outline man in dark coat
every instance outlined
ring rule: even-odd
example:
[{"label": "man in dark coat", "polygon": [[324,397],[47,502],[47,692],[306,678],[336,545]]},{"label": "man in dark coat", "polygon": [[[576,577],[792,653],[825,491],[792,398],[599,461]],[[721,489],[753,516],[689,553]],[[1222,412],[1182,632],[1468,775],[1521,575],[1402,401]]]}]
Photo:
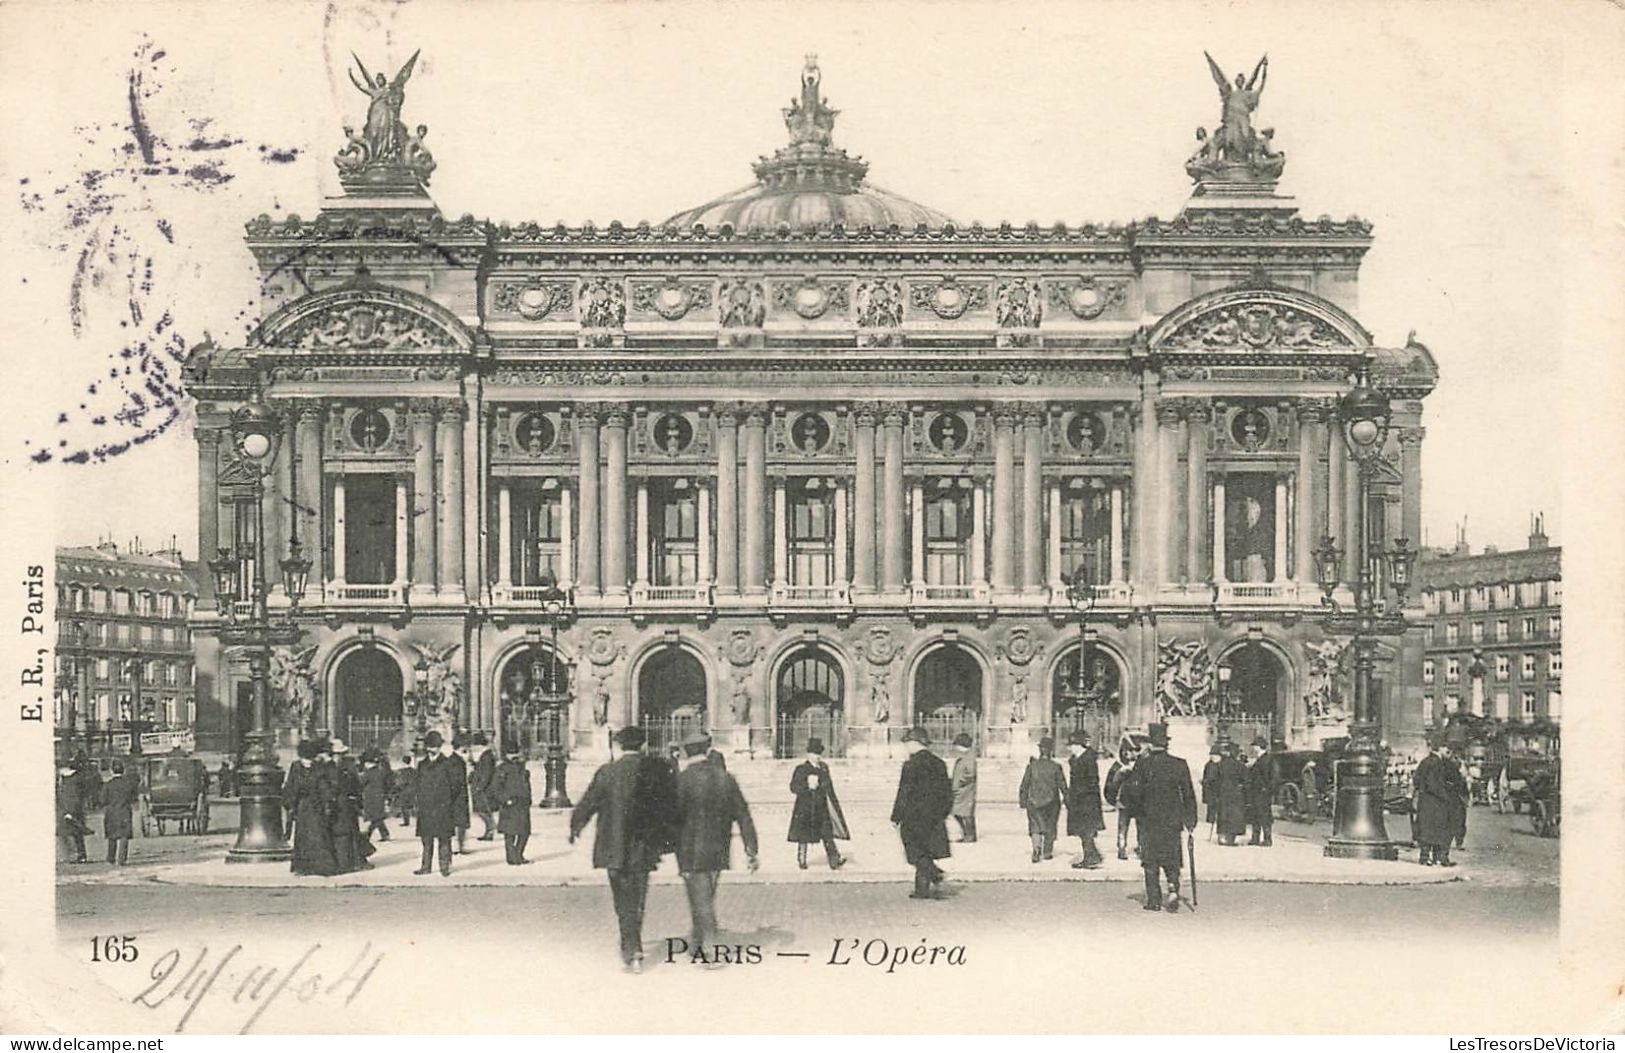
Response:
[{"label": "man in dark coat", "polygon": [[692,922],[690,948],[704,959],[711,959],[720,940],[716,901],[721,872],[731,867],[732,828],[737,824],[745,848],[749,869],[754,872],[758,866],[757,834],[747,804],[735,779],[709,758],[711,738],[699,732],[683,742],[683,767],[677,779],[677,814],[679,827],[676,849],[679,870],[686,887]]},{"label": "man in dark coat", "polygon": [[1060,810],[1067,793],[1066,777],[1062,767],[1053,759],[1054,739],[1046,736],[1039,741],[1037,757],[1030,758],[1018,791],[1018,801],[1026,811],[1032,846],[1031,861],[1035,864],[1052,858]]},{"label": "man in dark coat", "polygon": [[1273,804],[1277,785],[1276,760],[1269,752],[1267,739],[1259,737],[1254,739],[1249,749],[1251,756],[1247,771],[1245,796],[1247,820],[1251,827],[1250,845],[1272,846]]},{"label": "man in dark coat", "polygon": [[62,844],[66,861],[71,864],[83,864],[88,862],[85,850],[86,814],[88,802],[80,772],[73,761],[59,769],[56,805],[57,821],[56,828],[58,837]]},{"label": "man in dark coat", "polygon": [[977,840],[975,817],[977,790],[977,764],[974,747],[974,741],[968,733],[961,732],[955,738],[954,743],[956,755],[951,778],[954,798],[952,814],[961,831],[960,842],[973,843]]},{"label": "man in dark coat", "polygon": [[139,795],[139,780],[133,771],[127,772],[122,761],[115,760],[112,765],[113,776],[105,785],[103,790],[104,814],[104,836],[107,841],[107,863],[126,866],[130,840],[133,835],[132,810]]},{"label": "man in dark coat", "polygon": [[401,767],[395,773],[395,790],[394,803],[403,825],[411,825],[415,808],[415,783],[417,774],[412,755],[403,755]]},{"label": "man in dark coat", "polygon": [[456,835],[456,854],[467,854],[466,844],[467,834],[470,825],[471,803],[471,789],[469,784],[468,739],[460,732],[454,735],[450,753],[446,755],[455,769],[460,791],[458,798],[453,804],[453,823]]},{"label": "man in dark coat", "polygon": [[569,841],[573,843],[590,820],[597,819],[592,866],[607,871],[620,937],[620,954],[626,970],[635,973],[642,973],[642,927],[649,873],[657,867],[661,855],[674,847],[677,806],[674,777],[664,759],[644,755],[645,733],[638,726],[623,727],[615,736],[623,755],[598,769],[571,815]]},{"label": "man in dark coat", "polygon": [[508,865],[523,865],[529,862],[523,855],[531,832],[531,818],[529,812],[532,802],[532,789],[530,773],[523,760],[519,743],[511,738],[503,743],[504,760],[495,768],[489,791],[492,802],[500,807],[499,827],[504,839],[506,861]]},{"label": "man in dark coat", "polygon": [[1228,743],[1228,739],[1215,741],[1211,747],[1209,757],[1204,767],[1201,779],[1201,801],[1206,822],[1212,827],[1216,826],[1218,809],[1218,775],[1225,747]]},{"label": "man in dark coat", "polygon": [[1184,760],[1167,754],[1168,730],[1166,724],[1151,724],[1149,750],[1136,764],[1133,774],[1122,789],[1140,823],[1146,911],[1164,910],[1159,872],[1168,878],[1170,888],[1166,902],[1167,910],[1178,910],[1179,879],[1183,861],[1182,834],[1195,828],[1197,817],[1197,804],[1188,766]]},{"label": "man in dark coat", "polygon": [[390,836],[387,820],[387,773],[378,754],[369,750],[363,757],[363,770],[361,776],[361,800],[362,818],[368,823],[366,837],[369,841],[374,833],[378,833],[383,841],[388,841]]},{"label": "man in dark coat", "polygon": [[219,791],[220,796],[225,797],[233,796],[232,769],[226,760],[222,758],[217,775]]},{"label": "man in dark coat", "polygon": [[492,792],[492,787],[496,766],[496,759],[484,733],[476,733],[472,738],[471,755],[473,759],[469,774],[470,792],[472,811],[482,820],[483,830],[477,840],[494,841],[493,816],[497,803]]},{"label": "man in dark coat", "polygon": [[[1126,738],[1120,743],[1119,754],[1108,771],[1103,787],[1103,800],[1115,807],[1117,817],[1116,828],[1116,840],[1117,858],[1122,861],[1128,859],[1128,846],[1131,830],[1136,825],[1136,818],[1130,803],[1122,797],[1122,789],[1132,775],[1139,753],[1132,740]],[[1135,837],[1135,855],[1140,857],[1139,837]]]},{"label": "man in dark coat", "polygon": [[340,874],[373,868],[368,858],[375,850],[369,839],[362,835],[359,823],[362,812],[362,784],[354,760],[342,739],[333,739],[326,746],[328,758],[325,765],[336,785],[336,801],[331,820],[335,856]]},{"label": "man in dark coat", "polygon": [[1102,865],[1103,858],[1096,844],[1096,834],[1105,829],[1100,791],[1098,755],[1093,749],[1087,731],[1077,730],[1069,738],[1069,774],[1067,800],[1067,834],[1081,839],[1082,855],[1070,865],[1076,869],[1094,869]]},{"label": "man in dark coat", "polygon": [[846,863],[835,843],[836,839],[849,839],[850,835],[833,782],[830,771],[823,759],[824,745],[819,737],[811,737],[808,742],[806,759],[794,769],[789,787],[795,798],[787,835],[787,841],[797,844],[797,861],[800,869],[807,869],[808,844],[822,842],[830,870],[837,869]]},{"label": "man in dark coat", "polygon": [[1216,806],[1215,817],[1220,844],[1235,847],[1236,837],[1246,831],[1247,815],[1247,789],[1248,767],[1237,757],[1235,744],[1227,741],[1221,745],[1223,750],[1215,777]]},{"label": "man in dark coat", "polygon": [[317,765],[320,748],[315,740],[305,739],[298,744],[298,758],[286,777],[282,798],[283,805],[293,818],[293,837],[290,869],[293,874],[330,876],[339,872],[330,822],[337,805],[337,783],[329,765]]},{"label": "man in dark coat", "polygon": [[902,739],[909,754],[903,765],[890,819],[899,831],[907,860],[915,869],[914,889],[910,898],[923,899],[940,898],[933,886],[945,876],[934,860],[949,857],[950,851],[945,823],[952,809],[952,787],[945,764],[928,749],[930,734],[922,727],[913,727]]},{"label": "man in dark coat", "polygon": [[1458,768],[1450,761],[1450,746],[1440,738],[1430,743],[1430,753],[1417,767],[1413,775],[1413,821],[1414,837],[1419,847],[1419,862],[1423,865],[1456,866],[1450,858],[1450,850],[1457,826],[1456,810],[1466,789]]},{"label": "man in dark coat", "polygon": [[432,871],[438,846],[441,875],[449,876],[451,869],[452,843],[459,801],[466,801],[466,786],[460,760],[438,731],[429,731],[423,742],[430,755],[418,765],[414,785],[414,794],[417,809],[415,831],[422,844],[422,858],[415,875],[427,875]]}]

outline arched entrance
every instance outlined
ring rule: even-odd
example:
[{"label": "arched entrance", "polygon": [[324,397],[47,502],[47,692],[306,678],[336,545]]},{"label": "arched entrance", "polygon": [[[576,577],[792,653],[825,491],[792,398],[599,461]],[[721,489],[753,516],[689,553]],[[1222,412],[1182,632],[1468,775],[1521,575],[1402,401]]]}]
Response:
[{"label": "arched entrance", "polygon": [[1091,735],[1096,748],[1106,752],[1115,751],[1121,730],[1123,697],[1121,667],[1111,652],[1097,645],[1087,647],[1088,659],[1080,666],[1081,647],[1075,646],[1056,663],[1051,685],[1051,725],[1058,743],[1063,743],[1074,731],[1085,730]]},{"label": "arched entrance", "polygon": [[951,644],[931,651],[921,659],[914,678],[913,701],[914,722],[929,731],[934,747],[945,748],[958,734],[971,734],[979,753],[982,747],[983,699],[983,674],[981,664],[971,652],[960,646]]},{"label": "arched entrance", "polygon": [[498,724],[503,740],[517,743],[524,757],[538,756],[548,744],[555,742],[568,748],[570,669],[568,662],[545,645],[535,643],[511,655],[504,663],[498,677]]},{"label": "arched entrance", "polygon": [[708,727],[708,688],[705,668],[694,655],[676,645],[660,648],[644,662],[637,678],[637,712],[639,724],[644,728],[651,748],[662,750],[680,743],[687,736]]},{"label": "arched entrance", "polygon": [[340,659],[334,679],[335,734],[341,735],[352,749],[386,748],[403,726],[403,684],[399,666],[393,655],[379,648],[365,646]]},{"label": "arched entrance", "polygon": [[1287,724],[1287,692],[1290,676],[1281,659],[1265,646],[1255,643],[1244,643],[1222,655],[1219,664],[1220,697],[1219,702],[1219,723],[1225,725],[1233,742],[1246,743],[1259,736],[1273,742],[1284,736]]},{"label": "arched entrance", "polygon": [[775,680],[775,755],[782,758],[797,756],[805,752],[808,740],[816,736],[825,744],[827,756],[842,756],[844,749],[844,683],[839,666],[829,654],[817,648],[807,647],[792,652],[784,661]]}]

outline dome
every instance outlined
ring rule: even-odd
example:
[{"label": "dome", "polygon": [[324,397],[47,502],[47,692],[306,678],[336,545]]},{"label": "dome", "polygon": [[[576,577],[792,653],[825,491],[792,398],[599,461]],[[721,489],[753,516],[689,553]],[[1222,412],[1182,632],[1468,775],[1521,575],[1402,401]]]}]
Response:
[{"label": "dome", "polygon": [[850,230],[865,227],[913,230],[922,225],[936,230],[953,221],[945,214],[865,182],[869,164],[830,143],[836,111],[819,94],[821,75],[814,56],[809,56],[802,74],[801,96],[783,111],[791,143],[755,163],[756,183],[672,216],[662,225],[686,230],[698,224],[713,230],[727,224],[737,230],[762,229],[828,229],[838,225]]}]

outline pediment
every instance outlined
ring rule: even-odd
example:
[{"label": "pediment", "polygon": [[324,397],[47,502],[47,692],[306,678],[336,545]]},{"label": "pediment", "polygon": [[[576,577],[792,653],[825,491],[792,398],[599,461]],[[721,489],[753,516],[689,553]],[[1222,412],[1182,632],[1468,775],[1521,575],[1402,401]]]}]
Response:
[{"label": "pediment", "polygon": [[472,352],[475,340],[468,329],[451,311],[425,297],[364,279],[289,303],[266,319],[250,338],[251,346],[309,352],[320,352],[465,354]]},{"label": "pediment", "polygon": [[1165,316],[1150,332],[1147,343],[1153,352],[1282,354],[1362,353],[1371,346],[1371,336],[1355,319],[1330,301],[1296,290],[1271,287],[1224,290],[1190,300]]}]

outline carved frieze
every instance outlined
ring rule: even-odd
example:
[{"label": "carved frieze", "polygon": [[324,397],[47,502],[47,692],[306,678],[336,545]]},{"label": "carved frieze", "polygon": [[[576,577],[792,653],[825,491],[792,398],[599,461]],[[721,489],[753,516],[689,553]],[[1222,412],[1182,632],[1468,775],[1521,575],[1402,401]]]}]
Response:
[{"label": "carved frieze", "polygon": [[352,303],[311,314],[279,333],[277,340],[279,346],[311,350],[376,351],[388,352],[411,351],[436,346],[436,334],[421,316],[398,306],[366,303]]},{"label": "carved frieze", "polygon": [[634,281],[631,285],[632,310],[642,313],[653,313],[668,321],[678,321],[693,311],[706,309],[712,305],[712,289],[709,281],[689,281],[667,278],[661,281]]},{"label": "carved frieze", "polygon": [[724,328],[760,328],[765,320],[766,310],[766,297],[762,282],[740,278],[724,282],[718,294],[718,322]]},{"label": "carved frieze", "polygon": [[1225,305],[1197,316],[1173,331],[1161,344],[1164,349],[1182,351],[1231,350],[1271,351],[1296,351],[1351,347],[1348,340],[1324,320],[1299,309],[1283,304],[1253,302]]},{"label": "carved frieze", "polygon": [[1049,299],[1053,306],[1065,308],[1079,319],[1094,320],[1109,311],[1126,303],[1128,283],[1122,280],[1105,280],[1087,276],[1082,278],[1052,280],[1048,283]]},{"label": "carved frieze", "polygon": [[1041,324],[1043,304],[1039,282],[1018,277],[1000,282],[995,303],[995,315],[998,326],[1005,329],[1035,329]]},{"label": "carved frieze", "polygon": [[578,297],[579,318],[583,327],[589,329],[619,329],[625,322],[625,301],[623,289],[619,282],[600,276],[582,284]]},{"label": "carved frieze", "polygon": [[855,300],[859,327],[875,329],[894,328],[902,324],[903,303],[901,285],[895,280],[883,277],[877,277],[860,282],[857,288]]},{"label": "carved frieze", "polygon": [[492,304],[494,310],[500,313],[515,313],[526,320],[539,321],[568,306],[572,299],[573,283],[568,281],[553,281],[534,278],[525,281],[503,281],[495,283]]},{"label": "carved frieze", "polygon": [[843,281],[821,281],[813,277],[808,277],[797,283],[774,282],[772,286],[772,302],[775,309],[790,310],[805,320],[816,320],[832,310],[842,314],[849,309],[851,301],[850,283]]},{"label": "carved frieze", "polygon": [[918,310],[929,310],[939,318],[946,320],[958,319],[969,312],[985,310],[989,301],[989,290],[986,283],[960,284],[954,276],[950,275],[934,283],[926,282],[911,283],[909,301],[911,306]]}]

